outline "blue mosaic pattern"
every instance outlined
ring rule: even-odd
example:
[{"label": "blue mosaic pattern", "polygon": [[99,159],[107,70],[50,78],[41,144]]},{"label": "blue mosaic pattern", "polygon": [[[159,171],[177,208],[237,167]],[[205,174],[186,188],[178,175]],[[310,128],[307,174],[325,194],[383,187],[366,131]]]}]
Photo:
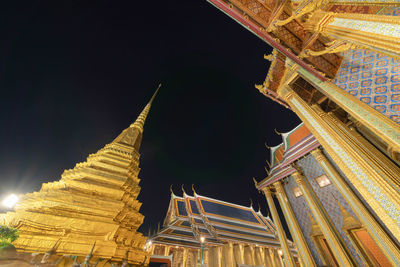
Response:
[{"label": "blue mosaic pattern", "polygon": [[347,247],[357,263],[357,266],[364,266],[364,264],[360,257],[345,233],[344,233],[342,229],[343,225],[343,217],[340,208],[335,199],[336,198],[341,205],[353,216],[357,219],[357,217],[351,209],[347,203],[333,184],[320,188],[315,179],[325,173],[316,160],[311,154],[303,159],[298,162],[303,171],[305,176],[308,180],[313,189],[329,216],[335,227],[341,236]]},{"label": "blue mosaic pattern", "polygon": [[196,202],[193,200],[189,200],[190,202],[190,206],[193,214],[198,214],[198,215],[200,214],[198,209],[197,206]]},{"label": "blue mosaic pattern", "polygon": [[241,209],[236,207],[225,205],[218,203],[202,199],[200,200],[201,204],[205,212],[208,213],[232,218],[260,224],[259,223],[259,222],[252,212],[248,210]]},{"label": "blue mosaic pattern", "polygon": [[318,251],[312,240],[310,236],[311,232],[311,224],[305,209],[305,207],[308,205],[303,197],[296,198],[293,193],[293,189],[298,186],[297,185],[293,178],[289,177],[288,182],[284,187],[286,193],[300,227],[302,231],[308,245],[310,249],[312,255],[318,267],[319,266],[323,266],[323,262],[319,256]]},{"label": "blue mosaic pattern", "polygon": [[400,7],[385,7],[381,9],[377,14],[381,15],[396,16],[400,16]]},{"label": "blue mosaic pattern", "polygon": [[178,211],[179,215],[186,216],[187,216],[186,206],[185,205],[184,201],[179,201],[178,199],[177,203]]},{"label": "blue mosaic pattern", "polygon": [[341,175],[348,185],[361,201],[364,205],[378,222],[386,231],[396,243],[400,248],[400,242],[393,236],[391,232],[386,226],[383,222],[376,214],[374,211],[364,199],[362,196],[354,186],[340,169],[330,156],[325,150],[324,153],[329,161],[335,168],[339,173]]},{"label": "blue mosaic pattern", "polygon": [[[343,223],[343,218],[339,207],[335,199],[336,198],[339,202],[352,216],[357,217],[344,199],[334,185],[330,185],[322,188],[321,189],[314,179],[324,174],[325,174],[321,167],[312,155],[309,155],[303,159],[299,160],[299,165],[303,170],[304,174],[330,217],[335,227],[338,231],[350,252],[356,260],[358,266],[364,266],[362,261],[356,250],[351,243],[346,234],[342,231]],[[322,262],[318,255],[318,252],[310,236],[311,228],[310,222],[307,214],[305,210],[305,205],[309,209],[303,196],[296,198],[293,193],[293,189],[298,185],[291,176],[285,186],[285,190],[296,217],[305,236],[307,243],[309,246],[312,254],[318,266],[322,266]]]},{"label": "blue mosaic pattern", "polygon": [[396,122],[400,124],[400,60],[383,55],[370,50],[358,49],[360,50],[349,50],[343,53],[343,61],[333,82],[341,88]]}]

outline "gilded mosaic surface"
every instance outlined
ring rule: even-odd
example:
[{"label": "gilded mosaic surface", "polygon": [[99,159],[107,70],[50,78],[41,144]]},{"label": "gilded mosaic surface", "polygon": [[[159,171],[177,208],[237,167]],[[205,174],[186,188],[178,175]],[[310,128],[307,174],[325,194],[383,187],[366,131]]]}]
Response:
[{"label": "gilded mosaic surface", "polygon": [[[339,207],[335,199],[355,218],[357,217],[347,203],[333,184],[326,186],[322,188],[316,183],[315,178],[325,174],[321,167],[312,155],[310,155],[299,161],[299,164],[313,189],[327,212],[335,227],[340,234],[350,252],[356,261],[358,266],[364,266],[364,264],[353,246],[347,236],[342,230],[343,224],[343,217]],[[291,177],[288,184],[285,187],[286,193],[301,227],[315,259],[315,253],[318,254],[315,247],[315,246],[309,244],[313,243],[309,235],[311,230],[310,223],[308,216],[304,209],[304,204],[306,204],[303,195],[295,199],[292,189],[297,186]],[[320,263],[316,262],[321,267]]]},{"label": "gilded mosaic surface", "polygon": [[343,61],[337,75],[333,81],[336,85],[391,119],[400,124],[400,61],[378,53],[368,50],[361,49],[357,50],[350,50],[344,53]]}]

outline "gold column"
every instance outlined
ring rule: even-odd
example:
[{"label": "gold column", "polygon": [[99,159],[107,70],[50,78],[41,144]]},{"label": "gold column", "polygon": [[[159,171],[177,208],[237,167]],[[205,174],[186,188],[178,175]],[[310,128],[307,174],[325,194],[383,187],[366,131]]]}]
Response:
[{"label": "gold column", "polygon": [[386,173],[376,169],[366,158],[366,154],[360,154],[360,150],[355,150],[356,144],[338,131],[336,123],[330,124],[323,119],[326,113],[318,111],[312,108],[305,102],[288,86],[282,86],[278,92],[286,101],[313,134],[350,181],[355,187],[364,199],[375,212],[397,240],[400,240],[400,201],[399,192],[400,188],[397,187],[397,180],[390,180]]},{"label": "gold column", "polygon": [[233,248],[234,252],[234,255],[236,264],[244,264],[244,263],[241,251],[240,246],[239,244],[234,244]]},{"label": "gold column", "polygon": [[273,249],[272,252],[273,257],[275,266],[278,267],[285,266],[282,261],[282,258],[277,249]]},{"label": "gold column", "polygon": [[250,245],[246,245],[245,247],[244,245],[244,254],[245,264],[248,265],[254,265],[254,261],[253,260],[251,247]]},{"label": "gold column", "polygon": [[222,266],[235,266],[235,262],[233,250],[233,244],[230,242],[226,243],[225,243],[223,247],[224,253],[224,260],[222,264]]},{"label": "gold column", "polygon": [[264,263],[262,255],[263,254],[262,252],[262,248],[257,246],[256,248],[255,246],[255,258],[254,256],[255,262],[253,263],[257,266],[263,266]]},{"label": "gold column", "polygon": [[303,175],[297,171],[292,174],[303,194],[306,201],[309,206],[314,217],[317,221],[336,259],[341,266],[356,266],[355,262],[352,256],[345,245],[340,235],[333,224],[322,205],[308,181]]},{"label": "gold column", "polygon": [[213,252],[213,264],[214,262],[213,266],[218,267],[222,266],[220,264],[220,248],[218,246],[214,246],[213,248],[212,246]]},{"label": "gold column", "polygon": [[284,190],[280,181],[278,181],[273,184],[276,189],[276,195],[281,206],[287,223],[289,227],[290,232],[295,241],[295,242],[299,256],[306,266],[316,266],[316,264],[300,227],[290,204],[287,198],[286,192]]},{"label": "gold column", "polygon": [[319,148],[311,152],[311,153],[319,163],[322,168],[339,191],[363,225],[374,240],[381,250],[394,266],[400,266],[400,250],[397,246],[381,226],[370,213],[365,206],[354,193],[343,178],[336,170],[336,169],[325,156]]},{"label": "gold column", "polygon": [[273,263],[273,259],[271,254],[270,252],[270,248],[264,248],[264,265],[269,266],[275,267]]},{"label": "gold column", "polygon": [[187,248],[183,248],[183,256],[182,267],[186,267],[188,259],[188,250]]},{"label": "gold column", "polygon": [[279,240],[282,248],[285,259],[285,263],[290,267],[295,266],[295,263],[292,255],[289,248],[286,235],[283,228],[273,199],[271,193],[270,188],[264,186],[263,191],[267,200],[272,216],[275,225],[277,229],[278,235]]},{"label": "gold column", "polygon": [[316,78],[313,74],[302,68],[298,68],[298,73],[302,76],[321,92],[328,97],[370,131],[374,133],[396,152],[400,152],[400,126],[392,120],[376,110],[372,107],[353,96],[330,81],[323,82]]},{"label": "gold column", "polygon": [[165,244],[164,256],[169,256],[169,254],[170,246],[166,245]]},{"label": "gold column", "polygon": [[208,264],[210,264],[210,266],[214,266],[214,261],[215,255],[214,257],[215,250],[214,252],[213,246],[209,246],[208,251]]}]

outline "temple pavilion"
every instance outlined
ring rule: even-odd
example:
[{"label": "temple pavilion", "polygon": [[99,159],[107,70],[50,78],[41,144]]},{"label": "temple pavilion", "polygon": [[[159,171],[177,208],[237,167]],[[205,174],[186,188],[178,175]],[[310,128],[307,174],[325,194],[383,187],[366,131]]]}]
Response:
[{"label": "temple pavilion", "polygon": [[[161,229],[148,239],[147,248],[155,259],[159,255],[167,256],[172,254],[173,266],[199,266],[203,264],[214,267],[237,266],[284,266],[281,249],[276,227],[270,218],[262,215],[260,211],[256,211],[251,207],[242,206],[202,196],[194,192],[192,197],[184,192],[182,197],[177,196],[171,192],[171,196],[168,210]],[[292,242],[287,240],[290,251],[296,260],[297,252]]]}]

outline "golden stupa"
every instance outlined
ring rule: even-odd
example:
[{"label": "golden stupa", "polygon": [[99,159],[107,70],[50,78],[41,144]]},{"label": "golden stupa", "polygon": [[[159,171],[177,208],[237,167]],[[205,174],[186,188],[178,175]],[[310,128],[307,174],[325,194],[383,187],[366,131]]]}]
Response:
[{"label": "golden stupa", "polygon": [[103,262],[123,262],[137,266],[147,265],[149,261],[149,254],[143,249],[147,238],[137,231],[145,218],[139,211],[141,204],[137,199],[140,190],[138,174],[140,170],[139,165],[139,150],[142,138],[144,124],[154,98],[158,89],[134,123],[111,142],[94,154],[89,155],[86,161],[78,164],[72,169],[64,171],[59,181],[43,184],[40,191],[24,195],[15,207],[15,211],[0,215],[0,223],[18,228],[20,237],[13,243],[20,253],[39,253],[43,254],[42,262],[52,259],[52,261],[65,262],[64,266],[69,266],[68,261],[83,262],[99,260]]}]

